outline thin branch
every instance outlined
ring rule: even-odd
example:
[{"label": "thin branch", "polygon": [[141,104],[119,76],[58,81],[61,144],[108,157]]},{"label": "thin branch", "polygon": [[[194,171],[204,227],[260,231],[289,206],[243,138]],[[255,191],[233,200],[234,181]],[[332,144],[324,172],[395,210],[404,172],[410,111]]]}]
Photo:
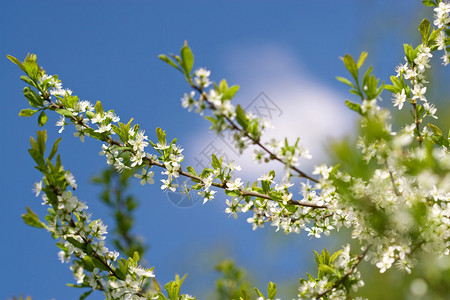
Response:
[{"label": "thin branch", "polygon": [[[278,161],[285,165],[287,165],[281,159],[266,147],[257,139],[254,138],[241,128],[237,126],[235,122],[225,115],[221,114],[222,117],[224,117],[232,128],[233,129],[240,132],[244,134],[245,138],[246,137],[253,142],[252,143],[258,146],[268,154],[269,154],[270,158]],[[191,83],[191,87],[198,91],[203,99],[209,104],[211,108],[216,108],[214,104],[208,101],[208,96],[203,90],[203,89]],[[302,177],[310,180],[316,183],[320,183],[318,180],[310,176],[296,167],[291,165],[290,168],[298,173]]]}]

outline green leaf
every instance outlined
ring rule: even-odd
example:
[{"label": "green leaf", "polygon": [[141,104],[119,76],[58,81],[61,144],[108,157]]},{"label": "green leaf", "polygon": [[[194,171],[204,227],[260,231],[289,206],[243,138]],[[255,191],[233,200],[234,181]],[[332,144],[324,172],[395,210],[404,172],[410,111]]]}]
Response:
[{"label": "green leaf", "polygon": [[400,92],[399,88],[396,87],[392,85],[385,85],[384,88],[389,91],[393,93],[398,93]]},{"label": "green leaf", "polygon": [[44,126],[48,119],[47,115],[46,115],[45,111],[42,111],[39,116],[38,119],[38,123],[40,127]]},{"label": "green leaf", "polygon": [[133,255],[133,260],[136,264],[139,262],[140,256],[139,258],[139,254],[136,250]]},{"label": "green leaf", "polygon": [[434,29],[434,27],[430,35],[429,39],[429,43],[435,43],[435,41],[440,34],[440,32],[444,29],[442,28]]},{"label": "green leaf", "polygon": [[434,135],[431,137],[433,142],[437,145],[441,147],[445,147],[448,148],[450,147],[450,143],[448,139],[441,135]]},{"label": "green leaf", "polygon": [[239,87],[238,85],[234,85],[229,88],[223,93],[222,98],[224,100],[231,100],[239,89]]},{"label": "green leaf", "polygon": [[365,51],[363,51],[360,56],[357,63],[357,68],[359,69],[362,65],[366,59],[368,55],[369,54]]},{"label": "green leaf", "polygon": [[415,58],[415,55],[414,50],[411,45],[407,44],[404,44],[404,49],[406,58],[409,64],[412,64]]},{"label": "green leaf", "polygon": [[218,90],[219,88],[220,93],[222,93],[222,94],[226,92],[228,88],[228,85],[225,79],[222,79],[219,84]]},{"label": "green leaf", "polygon": [[33,159],[40,167],[45,168],[45,162],[41,153],[36,149],[28,149],[28,151],[30,155]]},{"label": "green leaf", "polygon": [[238,190],[226,190],[224,191],[226,195],[233,197],[236,197],[241,195],[241,192]]},{"label": "green leaf", "polygon": [[19,77],[21,78],[20,79],[27,83],[28,84],[38,89],[38,87],[34,81],[27,76],[23,75]]},{"label": "green leaf", "polygon": [[430,0],[422,0],[422,3],[427,6],[437,6],[437,5],[434,1]]},{"label": "green leaf", "polygon": [[236,118],[237,122],[241,125],[243,130],[246,130],[248,126],[249,121],[245,113],[245,112],[239,104],[238,104],[236,108]]},{"label": "green leaf", "polygon": [[30,136],[30,141],[33,149],[38,151],[39,152],[41,156],[43,156],[45,151],[45,143],[47,139],[47,134],[46,130],[42,130],[44,131],[37,131],[37,142],[36,140],[33,144],[32,139],[33,141],[35,140],[31,137]]},{"label": "green leaf", "polygon": [[274,200],[281,201],[282,201],[282,195],[284,195],[280,192],[274,191],[270,191],[269,194],[270,198]]},{"label": "green leaf", "polygon": [[268,298],[270,299],[274,299],[276,296],[277,291],[277,287],[275,283],[271,282],[269,282],[268,285],[268,290],[267,288],[268,294]]},{"label": "green leaf", "polygon": [[38,110],[28,109],[23,109],[19,112],[19,116],[25,117],[29,117],[35,114]]},{"label": "green leaf", "polygon": [[319,270],[319,271],[330,274],[334,274],[336,272],[333,268],[328,265],[322,264],[320,264],[318,268]]},{"label": "green leaf", "polygon": [[[23,91],[23,93],[25,97],[29,102],[31,106],[36,107],[44,106],[43,105],[43,99],[34,91],[29,87],[25,87]],[[26,78],[28,78],[27,76]]]},{"label": "green leaf", "polygon": [[96,112],[102,114],[104,113],[104,110],[100,101],[97,101],[95,105],[95,107],[94,107]]},{"label": "green leaf", "polygon": [[93,291],[94,290],[90,290],[84,293],[80,296],[79,300],[83,300],[89,296]]},{"label": "green leaf", "polygon": [[352,101],[346,100],[345,102],[346,106],[350,108],[350,109],[355,111],[359,113],[360,114],[362,114],[362,110],[360,104],[351,102]]},{"label": "green leaf", "polygon": [[[67,237],[66,240],[74,246],[79,249],[84,251],[86,247],[84,246],[86,245],[78,241],[72,237]],[[97,266],[97,264],[95,264],[95,259],[93,260],[95,265]]]},{"label": "green leaf", "polygon": [[330,257],[330,263],[331,263],[339,256],[342,251],[343,250],[340,250],[336,252]]},{"label": "green leaf", "polygon": [[180,292],[180,286],[174,281],[170,281],[172,282],[167,283],[164,287],[167,292],[168,296],[170,300],[178,300],[178,299]]},{"label": "green leaf", "polygon": [[23,66],[27,74],[32,80],[37,81],[39,72],[39,67],[37,63],[37,59],[36,55],[32,54],[28,54],[23,63]]},{"label": "green leaf", "polygon": [[266,299],[262,293],[255,287],[254,289],[258,296],[263,298],[265,300]]},{"label": "green leaf", "polygon": [[94,112],[90,111],[86,111],[86,116],[90,119],[94,118],[96,114]]},{"label": "green leaf", "polygon": [[442,135],[442,131],[439,129],[440,128],[430,123],[427,124],[427,125],[432,131],[435,135]]},{"label": "green leaf", "polygon": [[336,76],[336,79],[341,82],[347,85],[348,85],[353,88],[356,88],[354,84],[350,82],[351,81],[343,77],[337,76]]},{"label": "green leaf", "polygon": [[176,65],[175,62],[165,55],[162,54],[158,56],[161,60],[172,66],[181,72],[182,71],[179,66]]},{"label": "green leaf", "polygon": [[73,117],[73,113],[71,111],[64,109],[55,109],[55,111],[59,114],[63,116],[69,117],[69,118]]},{"label": "green leaf", "polygon": [[19,66],[22,68],[22,63],[16,58],[10,55],[7,55],[7,57],[10,61]]},{"label": "green leaf", "polygon": [[53,145],[50,153],[48,159],[51,160],[57,152],[58,146],[62,138],[58,138]]},{"label": "green leaf", "polygon": [[194,62],[194,57],[191,50],[188,46],[187,42],[185,40],[185,43],[181,50],[181,56],[183,64],[183,68],[185,72],[186,75],[189,76],[191,72]]},{"label": "green leaf", "polygon": [[423,19],[418,28],[421,34],[422,39],[422,43],[425,45],[427,45],[429,33],[430,33],[431,26],[430,22],[426,19]]},{"label": "green leaf", "polygon": [[241,295],[240,300],[250,300],[250,298],[246,290],[242,289],[241,290]]},{"label": "green leaf", "polygon": [[211,167],[212,165],[213,169],[221,169],[222,165],[220,161],[218,159],[214,153],[210,156],[212,157]]},{"label": "green leaf", "polygon": [[22,214],[22,218],[27,225],[38,228],[46,228],[45,224],[39,220],[38,214],[34,213],[27,205],[26,210],[27,208],[27,212],[26,214]]},{"label": "green leaf", "polygon": [[356,83],[358,80],[358,68],[353,58],[348,54],[346,54],[343,59],[344,64],[350,73],[353,77]]},{"label": "green leaf", "polygon": [[326,250],[328,249],[325,249],[322,251],[323,261],[325,264],[329,264],[330,259],[330,255],[328,251]]},{"label": "green leaf", "polygon": [[188,173],[192,174],[193,175],[197,176],[197,175],[194,168],[192,166],[188,166],[187,169]]},{"label": "green leaf", "polygon": [[[95,258],[92,259],[94,260],[92,260],[96,268],[100,269],[101,270],[109,272],[109,270],[99,259]],[[83,244],[82,244],[83,246],[85,245]],[[79,248],[82,249],[84,248]]]},{"label": "green leaf", "polygon": [[158,128],[160,127],[156,128],[157,137],[160,144],[165,144],[166,142],[166,138],[165,131],[164,131],[160,128]]}]

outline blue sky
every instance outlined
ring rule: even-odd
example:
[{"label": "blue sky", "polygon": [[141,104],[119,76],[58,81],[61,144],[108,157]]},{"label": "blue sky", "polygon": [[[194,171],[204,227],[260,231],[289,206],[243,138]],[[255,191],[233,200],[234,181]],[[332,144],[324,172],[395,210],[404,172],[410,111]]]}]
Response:
[{"label": "blue sky", "polygon": [[[42,216],[46,212],[31,192],[32,184],[41,178],[27,152],[29,136],[34,136],[38,126],[35,118],[18,118],[17,113],[27,104],[22,94],[24,83],[19,80],[20,70],[6,59],[6,53],[23,59],[28,52],[37,54],[39,62],[49,74],[58,74],[65,87],[73,90],[82,99],[102,101],[104,107],[115,110],[124,122],[132,117],[145,129],[151,139],[155,139],[154,128],[163,127],[169,137],[177,137],[180,144],[184,146],[187,164],[193,164],[203,146],[216,139],[207,129],[207,121],[182,109],[179,98],[189,89],[180,74],[160,61],[157,56],[162,53],[178,52],[184,41],[188,41],[194,53],[196,66],[204,66],[210,69],[214,80],[227,79],[229,83],[242,85],[235,102],[248,105],[261,92],[265,92],[283,110],[283,116],[272,121],[277,129],[272,136],[285,132],[291,137],[304,134],[306,144],[317,153],[315,161],[326,159],[321,149],[327,137],[349,133],[353,119],[343,107],[348,90],[333,78],[337,75],[346,75],[339,57],[347,53],[357,56],[363,50],[369,50],[368,63],[376,66],[374,73],[386,80],[402,57],[402,42],[417,43],[419,37],[415,30],[424,14],[431,13],[417,1],[185,1],[3,1],[0,5],[0,87],[2,91],[3,108],[1,112],[3,142],[1,147],[3,206],[0,226],[2,267],[0,295],[2,299],[23,293],[37,299],[77,299],[81,291],[64,286],[73,280],[69,268],[57,260],[55,243],[46,232],[25,226],[20,217],[27,205]],[[292,283],[310,269],[312,250],[323,247],[325,241],[310,240],[304,234],[287,236],[268,228],[254,232],[246,222],[247,215],[235,220],[223,214],[225,195],[218,196],[213,203],[182,209],[173,205],[156,185],[141,187],[137,181],[133,191],[142,202],[136,217],[136,229],[151,246],[145,259],[154,267],[160,282],[167,282],[176,274],[190,273],[182,291],[201,296],[214,284],[213,265],[218,258],[232,258],[250,271],[261,288],[269,281]],[[105,166],[105,159],[98,155],[100,144],[88,139],[84,144],[72,136],[72,128],[57,134],[56,116],[51,116],[46,126],[50,142],[62,135],[60,150],[65,167],[76,176],[79,187],[76,194],[86,202],[94,216],[110,220],[107,211],[97,200],[99,189],[89,184],[89,179]],[[242,176],[258,178],[261,171],[256,168]],[[244,166],[249,166],[247,155],[239,158]],[[299,125],[302,119],[316,126]],[[318,128],[326,121],[332,122],[324,128]],[[287,290],[284,297],[294,297]],[[102,299],[99,293],[91,298]]]}]

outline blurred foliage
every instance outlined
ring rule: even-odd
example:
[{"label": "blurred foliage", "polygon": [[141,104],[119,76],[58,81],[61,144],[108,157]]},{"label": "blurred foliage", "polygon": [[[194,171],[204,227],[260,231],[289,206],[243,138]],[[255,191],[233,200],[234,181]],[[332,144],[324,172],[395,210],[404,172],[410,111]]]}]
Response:
[{"label": "blurred foliage", "polygon": [[14,296],[15,297],[9,298],[7,299],[10,300],[31,300],[33,299],[29,296],[28,295],[25,299],[23,295],[20,295],[18,298]]},{"label": "blurred foliage", "polygon": [[249,281],[243,269],[236,266],[235,262],[232,260],[224,260],[215,266],[216,271],[220,272],[221,277],[217,279],[216,284],[216,291],[217,295],[215,298],[219,300],[240,299],[240,297],[246,299],[246,295],[249,287],[251,286]]},{"label": "blurred foliage", "polygon": [[103,190],[100,196],[101,201],[110,208],[110,211],[114,218],[114,225],[112,233],[112,242],[120,253],[129,257],[133,257],[134,252],[137,251],[140,257],[144,257],[144,252],[148,249],[141,237],[131,232],[134,224],[134,218],[133,213],[139,205],[138,200],[132,195],[128,194],[128,190],[130,182],[130,178],[134,174],[134,170],[125,170],[121,173],[117,173],[112,166],[103,170],[101,174],[92,178],[92,182],[102,186]]}]

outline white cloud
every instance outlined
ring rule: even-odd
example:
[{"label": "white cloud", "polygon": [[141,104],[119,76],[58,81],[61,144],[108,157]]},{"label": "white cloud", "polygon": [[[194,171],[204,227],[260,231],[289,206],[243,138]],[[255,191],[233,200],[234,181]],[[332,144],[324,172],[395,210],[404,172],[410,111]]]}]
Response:
[{"label": "white cloud", "polygon": [[[304,169],[310,169],[313,165],[327,160],[325,145],[333,138],[337,138],[349,133],[355,122],[355,115],[345,106],[344,101],[346,96],[339,93],[320,81],[315,79],[303,68],[296,55],[283,47],[265,44],[248,46],[237,45],[227,49],[225,57],[227,72],[232,80],[228,80],[230,84],[237,83],[242,87],[234,99],[235,104],[240,103],[244,108],[263,91],[282,111],[281,116],[273,116],[272,121],[274,128],[267,130],[264,140],[268,140],[273,137],[280,139],[287,137],[289,141],[294,142],[297,137],[301,137],[301,143],[309,150],[313,157],[312,161],[304,161]],[[247,150],[239,159],[221,140],[214,140],[214,134],[208,133],[206,127],[197,131],[189,146],[196,149],[195,153],[200,153],[211,141],[230,156],[238,159],[244,170],[258,171],[265,170],[252,165],[251,152]],[[277,167],[272,163],[271,167]]]}]

